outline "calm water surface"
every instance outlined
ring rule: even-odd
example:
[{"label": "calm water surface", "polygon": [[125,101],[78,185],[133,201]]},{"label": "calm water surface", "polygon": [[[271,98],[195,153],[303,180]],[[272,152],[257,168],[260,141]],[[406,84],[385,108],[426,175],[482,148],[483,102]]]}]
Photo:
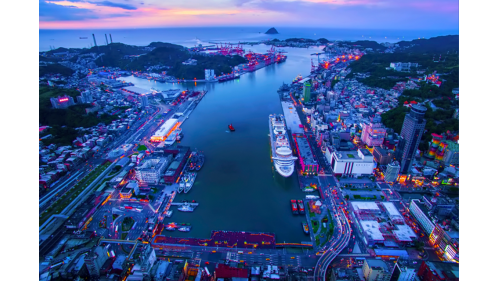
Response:
[{"label": "calm water surface", "polygon": [[[206,157],[205,164],[199,173],[194,186],[188,194],[179,195],[175,201],[196,200],[200,204],[193,213],[185,213],[175,210],[172,218],[167,218],[165,222],[191,223],[193,227],[190,233],[170,232],[167,235],[204,238],[209,237],[212,230],[221,230],[267,232],[275,233],[278,242],[293,242],[310,241],[309,237],[303,233],[300,222],[305,220],[305,216],[291,215],[290,199],[302,199],[306,196],[299,188],[296,172],[289,178],[284,178],[275,171],[270,159],[271,153],[269,137],[268,116],[272,113],[282,113],[281,105],[276,91],[283,82],[289,83],[299,74],[307,75],[310,70],[311,53],[317,52],[319,48],[301,49],[288,49],[288,59],[285,63],[269,66],[258,71],[241,76],[239,80],[213,84],[167,84],[130,77],[122,78],[140,87],[148,89],[152,87],[161,90],[173,88],[203,89],[207,87],[209,91],[182,127],[184,134],[181,144],[203,151]],[[256,46],[251,49],[257,52],[264,52],[268,46]],[[237,131],[229,134],[227,127],[231,122]]]}]

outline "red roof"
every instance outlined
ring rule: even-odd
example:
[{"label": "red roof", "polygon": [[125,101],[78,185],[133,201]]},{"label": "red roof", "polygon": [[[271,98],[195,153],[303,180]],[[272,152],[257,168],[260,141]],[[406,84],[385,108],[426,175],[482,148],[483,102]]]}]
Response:
[{"label": "red roof", "polygon": [[234,277],[238,278],[248,278],[248,270],[246,269],[238,268],[234,268],[224,264],[218,264],[216,269],[215,270],[215,277],[218,278],[230,278]]},{"label": "red roof", "polygon": [[408,104],[408,101],[405,101],[404,104]]},{"label": "red roof", "polygon": [[411,104],[419,104],[415,101],[410,101]]}]

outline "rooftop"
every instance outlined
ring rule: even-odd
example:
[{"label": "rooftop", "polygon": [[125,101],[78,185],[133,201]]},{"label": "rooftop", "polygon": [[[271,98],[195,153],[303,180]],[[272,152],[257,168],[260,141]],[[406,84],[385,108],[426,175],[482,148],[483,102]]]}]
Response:
[{"label": "rooftop", "polygon": [[379,211],[380,210],[376,203],[374,202],[351,202],[351,206],[352,205],[354,210],[356,211],[361,210],[375,210]]},{"label": "rooftop", "polygon": [[382,234],[379,229],[379,223],[376,221],[360,221],[360,223],[362,227],[364,232],[370,236],[374,240],[384,240],[384,238]]},{"label": "rooftop", "polygon": [[141,88],[133,86],[130,86],[122,88],[122,90],[126,90],[125,91],[140,95],[148,95],[152,91]]}]

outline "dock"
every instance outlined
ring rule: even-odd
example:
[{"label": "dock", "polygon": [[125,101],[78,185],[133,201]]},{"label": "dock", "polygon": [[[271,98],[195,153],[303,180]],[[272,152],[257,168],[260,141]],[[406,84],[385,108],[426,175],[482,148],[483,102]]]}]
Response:
[{"label": "dock", "polygon": [[185,202],[187,203],[172,202],[171,205],[179,206],[186,205],[186,204],[190,206],[196,207],[200,204],[198,203],[189,203]]}]

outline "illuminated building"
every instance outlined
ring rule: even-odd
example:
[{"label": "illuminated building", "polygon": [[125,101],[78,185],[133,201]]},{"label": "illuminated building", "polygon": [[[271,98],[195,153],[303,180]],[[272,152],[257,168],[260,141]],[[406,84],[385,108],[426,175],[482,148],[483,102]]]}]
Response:
[{"label": "illuminated building", "polygon": [[349,204],[349,208],[354,218],[354,225],[358,230],[364,243],[369,246],[377,244],[390,247],[405,246],[411,243],[417,239],[417,236],[411,228],[405,224],[403,216],[399,212],[393,202],[378,202],[356,201],[351,201]]},{"label": "illuminated building", "polygon": [[395,161],[387,165],[387,168],[384,174],[384,180],[387,182],[395,182],[397,179],[399,174],[400,168],[399,162]]},{"label": "illuminated building", "polygon": [[374,161],[373,155],[366,149],[359,149],[356,151],[339,151],[333,148],[327,148],[326,155],[330,162],[333,168],[334,175],[353,176],[368,175],[372,174],[374,169],[376,165]]},{"label": "illuminated building", "polygon": [[85,258],[84,261],[91,277],[99,277],[100,273],[100,269],[109,257],[109,253],[108,253],[106,248],[102,246],[98,246],[93,249],[89,253]]},{"label": "illuminated building", "polygon": [[429,217],[428,213],[429,211],[428,207],[421,202],[417,199],[412,199],[410,205],[409,210],[410,212],[416,220],[422,227],[426,234],[429,235],[431,234],[435,227],[435,225],[431,220]]},{"label": "illuminated building", "polygon": [[303,92],[304,102],[309,102],[309,101],[311,97],[311,83],[310,85],[309,81],[305,81],[307,82],[303,83]]},{"label": "illuminated building", "polygon": [[416,275],[423,281],[459,281],[459,265],[454,263],[446,262],[438,262],[424,261],[421,265]]},{"label": "illuminated building", "polygon": [[429,237],[429,241],[447,261],[457,262],[458,264],[459,258],[459,252],[458,232],[453,232],[447,231],[450,226],[449,222],[445,221],[444,220],[443,225],[436,224],[436,226],[432,232]]},{"label": "illuminated building", "polygon": [[311,147],[306,137],[302,134],[292,134],[299,158],[299,162],[301,167],[300,173],[310,175],[317,174],[319,170],[318,162],[314,159]]},{"label": "illuminated building", "polygon": [[64,109],[70,106],[75,105],[74,99],[72,97],[65,95],[64,96],[60,96],[55,98],[50,98],[51,103],[53,108],[58,109]]},{"label": "illuminated building", "polygon": [[383,144],[384,139],[386,132],[386,128],[380,123],[375,123],[371,122],[371,123],[364,126],[363,127],[361,138],[364,143],[368,146],[370,147],[379,146]]},{"label": "illuminated building", "polygon": [[151,137],[151,141],[154,142],[161,142],[166,140],[168,136],[180,126],[180,121],[179,123],[177,119],[172,118],[168,120],[155,132],[156,133],[152,136]]},{"label": "illuminated building", "polygon": [[154,184],[158,184],[160,178],[163,174],[169,165],[172,161],[172,155],[168,155],[168,157],[163,157],[147,159],[144,161],[142,165],[136,168],[136,179],[142,182]]},{"label": "illuminated building", "polygon": [[415,157],[416,152],[425,129],[426,121],[424,118],[425,113],[427,109],[425,106],[419,104],[412,106],[410,113],[406,114],[400,136],[402,138],[398,145],[398,155],[401,165],[401,174],[407,174]]},{"label": "illuminated building", "polygon": [[139,186],[137,182],[135,181],[130,181],[125,187],[124,186],[120,192],[120,198],[122,198],[129,199],[134,193],[137,194],[138,194],[139,190]]},{"label": "illuminated building", "polygon": [[364,276],[366,281],[389,281],[392,275],[392,272],[393,268],[390,268],[384,261],[377,259],[365,259],[364,263],[362,267],[363,275]]}]

